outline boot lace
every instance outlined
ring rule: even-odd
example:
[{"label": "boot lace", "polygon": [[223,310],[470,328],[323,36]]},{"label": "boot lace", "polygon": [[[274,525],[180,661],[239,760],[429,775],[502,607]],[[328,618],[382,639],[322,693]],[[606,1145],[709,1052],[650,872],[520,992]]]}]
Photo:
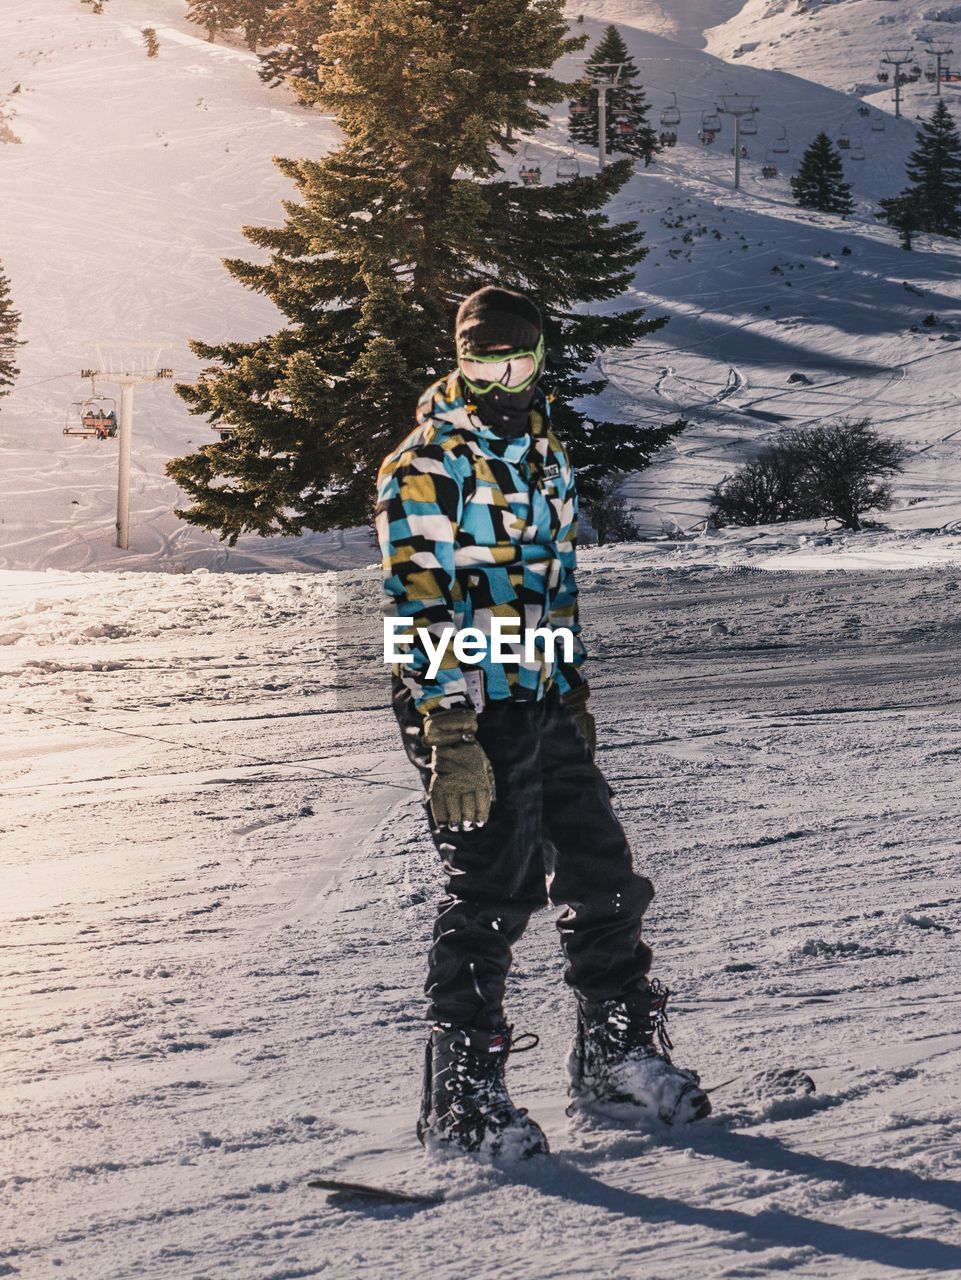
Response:
[{"label": "boot lace", "polygon": [[[503,1077],[507,1059],[511,1054],[528,1052],[539,1044],[539,1037],[534,1033],[522,1033],[515,1038],[512,1025],[508,1025],[499,1033],[492,1037],[487,1051],[473,1049],[467,1044],[456,1045],[454,1051],[457,1064],[454,1074],[460,1087],[451,1099],[448,1115],[453,1118],[453,1127],[463,1130],[476,1129],[479,1142],[485,1127],[485,1119],[493,1122],[495,1127],[506,1127],[513,1121],[528,1114],[527,1109],[516,1107],[510,1097]],[[421,1110],[417,1126],[418,1136],[422,1143],[430,1125],[433,1086],[432,1037],[426,1047]],[[446,1029],[449,1024],[436,1024]]]}]

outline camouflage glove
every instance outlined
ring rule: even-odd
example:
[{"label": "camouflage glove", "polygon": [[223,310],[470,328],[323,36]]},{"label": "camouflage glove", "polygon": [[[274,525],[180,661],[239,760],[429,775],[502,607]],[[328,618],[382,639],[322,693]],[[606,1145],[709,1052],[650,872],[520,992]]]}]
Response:
[{"label": "camouflage glove", "polygon": [[426,717],[423,731],[425,743],[431,748],[431,765],[432,777],[428,791],[431,811],[436,823],[454,830],[471,830],[474,826],[481,827],[487,822],[495,795],[494,775],[486,754],[476,739],[477,719],[474,710],[466,706],[432,713]]},{"label": "camouflage glove", "polygon": [[587,709],[587,704],[590,694],[589,684],[585,682],[563,694],[563,702],[574,719],[581,734],[590,748],[592,755],[596,752],[597,740],[595,719]]}]

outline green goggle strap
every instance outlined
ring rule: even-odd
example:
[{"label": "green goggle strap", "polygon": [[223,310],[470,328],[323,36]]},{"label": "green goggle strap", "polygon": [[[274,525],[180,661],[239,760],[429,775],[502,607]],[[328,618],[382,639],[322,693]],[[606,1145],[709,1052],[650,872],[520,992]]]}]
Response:
[{"label": "green goggle strap", "polygon": [[[545,350],[545,341],[542,334],[534,351],[515,351],[497,352],[486,355],[477,355],[465,352],[460,355],[458,362],[461,377],[468,388],[476,394],[485,394],[495,388],[508,393],[526,390],[540,376]],[[525,356],[533,358],[535,365],[534,371],[523,383],[509,386],[495,381],[484,384],[478,384],[469,380],[460,365],[460,359],[469,359],[474,362],[481,363],[500,364]]]}]

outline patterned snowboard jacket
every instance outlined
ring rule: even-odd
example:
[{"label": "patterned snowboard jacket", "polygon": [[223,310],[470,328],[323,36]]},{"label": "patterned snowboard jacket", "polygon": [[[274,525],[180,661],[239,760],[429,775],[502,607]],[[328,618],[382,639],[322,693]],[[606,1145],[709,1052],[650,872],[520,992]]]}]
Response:
[{"label": "patterned snowboard jacket", "polygon": [[548,404],[542,399],[532,412],[530,433],[517,439],[501,438],[472,414],[456,372],[428,389],[418,405],[416,428],[384,461],[379,472],[376,524],[382,556],[384,585],[394,612],[438,638],[445,627],[474,627],[489,635],[492,616],[519,618],[521,629],[566,627],[574,634],[574,661],[565,663],[558,643],[556,665],[540,649],[532,660],[510,665],[491,662],[488,651],[477,665],[461,667],[450,647],[434,679],[428,678],[429,655],[420,643],[412,645],[413,664],[394,667],[422,713],[471,703],[472,672],[483,671],[487,699],[539,700],[553,681],[563,693],[584,681],[578,669],[586,656],[580,636],[575,568],[577,504],[574,473],[564,447],[550,429]]}]

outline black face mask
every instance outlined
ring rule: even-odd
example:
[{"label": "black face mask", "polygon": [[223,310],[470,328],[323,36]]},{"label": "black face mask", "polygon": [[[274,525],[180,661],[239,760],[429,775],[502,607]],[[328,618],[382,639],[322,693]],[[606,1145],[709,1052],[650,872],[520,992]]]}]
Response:
[{"label": "black face mask", "polygon": [[529,430],[531,409],[538,394],[538,385],[536,383],[522,391],[508,393],[496,387],[485,394],[473,396],[478,418],[499,435],[507,439],[519,437]]}]

